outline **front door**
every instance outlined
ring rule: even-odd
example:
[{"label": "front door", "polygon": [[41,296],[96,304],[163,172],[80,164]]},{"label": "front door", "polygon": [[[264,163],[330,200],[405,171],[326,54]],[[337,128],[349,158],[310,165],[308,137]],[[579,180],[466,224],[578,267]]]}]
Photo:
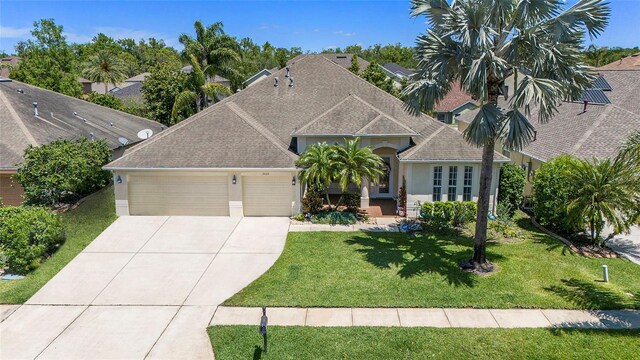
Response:
[{"label": "front door", "polygon": [[392,197],[393,195],[391,190],[393,185],[391,176],[392,172],[392,165],[391,157],[387,156],[381,156],[385,164],[384,174],[381,176],[378,184],[374,186],[374,190],[372,196],[380,198],[388,197]]}]

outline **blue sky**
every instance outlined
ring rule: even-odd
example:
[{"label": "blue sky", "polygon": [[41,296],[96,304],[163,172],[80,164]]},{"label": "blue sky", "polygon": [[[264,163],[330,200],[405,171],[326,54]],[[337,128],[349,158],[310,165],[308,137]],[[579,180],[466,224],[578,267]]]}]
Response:
[{"label": "blue sky", "polygon": [[[15,43],[28,37],[34,21],[43,18],[53,18],[62,25],[70,42],[87,42],[99,31],[116,38],[131,37],[135,39],[153,37],[164,39],[167,44],[179,48],[177,39],[179,34],[192,31],[192,23],[198,18],[207,24],[217,21],[223,21],[226,32],[239,38],[250,37],[260,44],[267,40],[277,47],[301,46],[304,50],[319,51],[326,48],[356,44],[367,46],[377,43],[401,43],[405,45],[412,45],[417,34],[426,28],[423,18],[413,19],[409,17],[409,1],[181,1],[55,1],[1,0],[0,5],[0,49],[12,53]],[[603,46],[618,46],[629,47],[640,46],[640,32],[637,27],[640,16],[640,0],[611,0],[612,16],[608,30],[593,43]]]}]

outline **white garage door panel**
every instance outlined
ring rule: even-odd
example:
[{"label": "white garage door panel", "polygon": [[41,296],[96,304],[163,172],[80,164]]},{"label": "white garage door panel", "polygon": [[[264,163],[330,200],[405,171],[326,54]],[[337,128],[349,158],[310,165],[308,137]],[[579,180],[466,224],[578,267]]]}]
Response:
[{"label": "white garage door panel", "polygon": [[128,181],[129,208],[131,215],[193,215],[224,216],[229,215],[228,186],[226,176],[131,176]]},{"label": "white garage door panel", "polygon": [[243,178],[243,208],[245,216],[291,216],[294,186],[291,185],[291,176],[280,177],[268,176],[248,176]]}]

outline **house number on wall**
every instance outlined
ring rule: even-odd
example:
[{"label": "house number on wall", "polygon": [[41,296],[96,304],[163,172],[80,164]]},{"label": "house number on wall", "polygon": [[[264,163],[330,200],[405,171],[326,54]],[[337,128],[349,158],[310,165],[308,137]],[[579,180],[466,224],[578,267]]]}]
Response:
[{"label": "house number on wall", "polygon": [[262,174],[263,176],[267,176],[270,175],[269,172],[263,172]]}]

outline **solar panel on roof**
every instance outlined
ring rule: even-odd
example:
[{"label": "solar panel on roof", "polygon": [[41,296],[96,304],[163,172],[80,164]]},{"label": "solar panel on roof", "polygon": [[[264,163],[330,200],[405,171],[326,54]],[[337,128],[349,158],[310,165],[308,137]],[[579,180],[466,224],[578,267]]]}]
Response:
[{"label": "solar panel on roof", "polygon": [[602,75],[601,75],[596,78],[596,79],[592,88],[594,89],[598,89],[606,91],[611,91],[612,89],[610,85]]},{"label": "solar panel on roof", "polygon": [[582,94],[579,100],[582,101],[586,101],[590,103],[599,104],[610,104],[610,101],[602,89],[586,89]]}]

